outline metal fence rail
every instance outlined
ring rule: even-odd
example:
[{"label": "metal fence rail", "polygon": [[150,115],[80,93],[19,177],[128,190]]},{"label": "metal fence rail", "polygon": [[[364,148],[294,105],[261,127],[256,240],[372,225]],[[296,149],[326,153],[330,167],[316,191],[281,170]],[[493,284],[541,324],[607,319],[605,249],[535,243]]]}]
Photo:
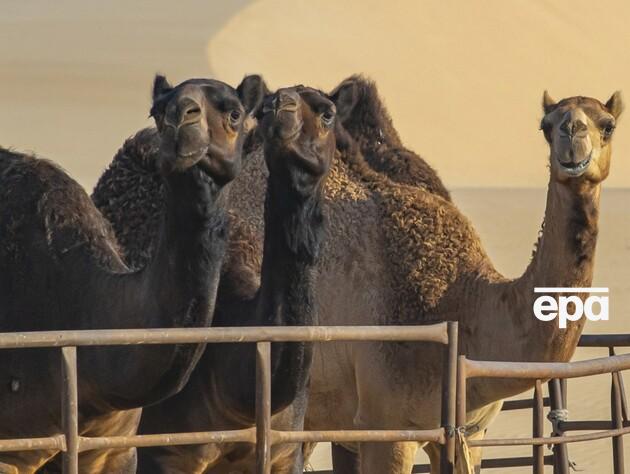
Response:
[{"label": "metal fence rail", "polygon": [[[614,355],[613,345],[630,345],[630,335],[611,335],[609,336],[584,336],[582,346],[595,347],[610,347],[610,357],[564,363],[532,363],[481,361],[470,360],[461,355],[458,362],[457,399],[457,426],[465,426],[466,414],[466,391],[467,379],[475,377],[502,378],[523,378],[536,379],[533,404],[534,411],[533,428],[533,436],[529,438],[487,439],[468,442],[470,447],[531,445],[533,450],[532,458],[512,458],[492,459],[492,464],[483,467],[533,466],[533,473],[543,474],[545,465],[553,464],[555,474],[568,474],[569,466],[565,444],[609,438],[613,441],[614,474],[623,474],[624,470],[622,436],[630,432],[620,371],[630,369],[630,354],[622,355]],[[566,389],[560,379],[575,378],[611,372],[612,379],[611,396],[611,422],[593,421],[570,422],[558,420],[552,436],[543,437],[543,406],[545,405],[542,393],[541,379],[551,379],[549,404],[553,410],[566,408]],[[593,432],[579,435],[565,435],[564,430],[598,430]],[[554,456],[544,456],[543,447],[546,443],[560,449],[554,449]],[[525,404],[523,400],[517,400],[515,406],[522,409]]]},{"label": "metal fence rail", "polygon": [[[80,452],[97,449],[236,442],[256,443],[257,474],[270,474],[270,448],[275,444],[309,441],[366,442],[383,441],[430,441],[442,444],[442,472],[452,472],[454,461],[455,391],[457,355],[457,322],[449,322],[425,326],[269,327],[103,330],[0,333],[0,349],[11,349],[45,347],[60,347],[62,352],[63,395],[61,408],[63,433],[44,438],[27,438],[15,440],[0,440],[0,451],[59,449],[63,454],[63,473],[78,474],[78,457]],[[77,346],[131,345],[144,344],[178,344],[183,343],[256,343],[256,414],[255,427],[241,430],[102,437],[83,437],[79,435],[78,414]],[[378,430],[300,431],[292,432],[271,430],[271,390],[270,345],[274,342],[302,342],[355,341],[418,341],[439,343],[445,346],[445,365],[443,373],[442,428],[430,430]]]}]

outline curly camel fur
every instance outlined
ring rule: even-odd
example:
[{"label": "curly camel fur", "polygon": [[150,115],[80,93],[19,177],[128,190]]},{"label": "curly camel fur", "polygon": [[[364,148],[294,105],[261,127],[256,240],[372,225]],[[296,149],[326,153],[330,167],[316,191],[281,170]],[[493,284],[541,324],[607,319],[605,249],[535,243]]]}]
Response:
[{"label": "curly camel fur", "polygon": [[383,100],[380,96],[375,82],[361,75],[353,75],[341,82],[330,94],[337,107],[338,115],[342,125],[359,147],[366,161],[371,168],[382,173],[397,183],[422,187],[450,201],[450,195],[434,169],[422,158],[404,146],[395,128]]}]

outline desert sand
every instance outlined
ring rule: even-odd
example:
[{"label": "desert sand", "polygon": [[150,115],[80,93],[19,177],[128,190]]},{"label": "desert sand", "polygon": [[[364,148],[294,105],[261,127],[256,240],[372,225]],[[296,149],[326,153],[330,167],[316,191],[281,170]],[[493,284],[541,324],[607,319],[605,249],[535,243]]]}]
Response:
[{"label": "desert sand", "polygon": [[[164,73],[175,82],[191,77],[215,77],[235,85],[247,73],[263,73],[271,88],[300,82],[329,90],[351,73],[364,72],[377,81],[405,143],[428,159],[454,193],[455,201],[474,222],[499,270],[516,277],[526,266],[542,219],[547,178],[546,146],[539,130],[541,92],[547,88],[555,98],[579,94],[606,100],[615,89],[627,89],[630,82],[629,30],[630,3],[621,1],[594,3],[581,0],[454,2],[402,0],[385,3],[372,0],[335,1],[331,0],[190,1],[86,2],[71,0],[8,1],[0,5],[0,145],[35,151],[60,163],[89,190],[124,139],[149,122],[150,86],[155,71]],[[630,191],[616,188],[630,188],[630,125],[624,117],[616,133],[613,169],[604,191],[595,285],[611,287],[611,321],[587,325],[586,332],[627,332],[630,297],[630,221],[627,214]],[[571,419],[603,419],[608,416],[608,379],[599,377],[569,383]],[[611,472],[609,441],[578,444],[570,449],[571,456],[586,473]],[[530,416],[524,412],[501,417],[491,430],[490,436],[526,434],[530,431]],[[488,450],[490,456],[506,453],[528,453],[528,449]],[[578,350],[577,358],[604,355],[602,351]],[[319,467],[329,464],[324,448],[314,463]],[[630,440],[626,440],[626,458],[630,458]]]}]

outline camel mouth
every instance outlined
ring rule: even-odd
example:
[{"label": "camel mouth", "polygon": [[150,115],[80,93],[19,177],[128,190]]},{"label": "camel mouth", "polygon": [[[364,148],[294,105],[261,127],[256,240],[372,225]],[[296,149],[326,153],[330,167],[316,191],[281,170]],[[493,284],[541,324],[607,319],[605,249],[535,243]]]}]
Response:
[{"label": "camel mouth", "polygon": [[557,159],[557,161],[562,170],[567,174],[573,177],[581,176],[587,169],[592,159],[592,151],[586,159],[576,163],[572,162],[564,163]]}]

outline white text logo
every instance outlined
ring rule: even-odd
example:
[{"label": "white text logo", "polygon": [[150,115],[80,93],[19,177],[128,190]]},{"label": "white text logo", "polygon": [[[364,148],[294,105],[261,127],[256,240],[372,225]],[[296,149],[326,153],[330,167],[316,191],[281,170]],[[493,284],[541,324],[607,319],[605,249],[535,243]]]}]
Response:
[{"label": "white text logo", "polygon": [[[542,321],[551,321],[558,317],[559,328],[566,328],[567,321],[577,321],[585,314],[590,321],[609,320],[609,311],[608,288],[552,288],[534,288],[534,293],[573,293],[575,294],[568,296],[559,296],[558,299],[550,295],[539,296],[534,302],[533,311],[536,318]],[[589,293],[605,294],[605,296],[591,295],[583,301],[575,293]],[[569,313],[569,307],[573,303],[573,312]]]}]

